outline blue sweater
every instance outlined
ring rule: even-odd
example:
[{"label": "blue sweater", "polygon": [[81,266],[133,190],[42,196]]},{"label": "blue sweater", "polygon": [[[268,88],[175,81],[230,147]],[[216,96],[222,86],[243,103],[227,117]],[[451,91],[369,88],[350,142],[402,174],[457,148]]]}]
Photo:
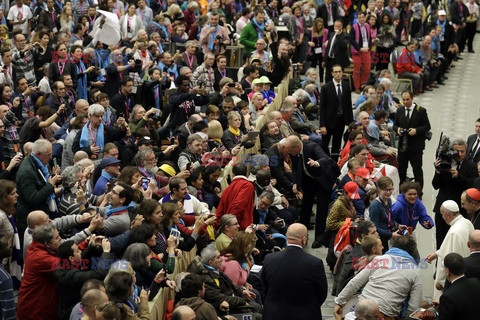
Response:
[{"label": "blue sweater", "polygon": [[[388,216],[389,212],[388,208],[389,206],[391,209],[391,201],[392,200],[388,199],[388,207],[384,205],[376,198],[371,204],[369,208],[369,217],[371,221],[375,223],[379,235],[382,240],[388,240],[392,237],[392,233],[390,232],[388,224]],[[394,224],[393,213],[389,224]]]},{"label": "blue sweater", "polygon": [[432,218],[428,214],[426,209],[422,202],[418,198],[413,205],[408,204],[403,194],[399,194],[397,198],[397,202],[393,204],[392,209],[394,219],[397,223],[412,227],[414,230],[416,227],[418,222],[420,222],[422,226],[426,221],[430,221],[430,226],[428,229],[432,228],[434,225]]}]

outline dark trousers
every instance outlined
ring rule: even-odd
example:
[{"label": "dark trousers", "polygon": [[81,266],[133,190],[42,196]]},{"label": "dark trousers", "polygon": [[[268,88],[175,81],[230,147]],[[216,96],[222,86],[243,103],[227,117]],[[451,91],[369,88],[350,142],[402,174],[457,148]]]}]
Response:
[{"label": "dark trousers", "polygon": [[333,79],[332,72],[333,67],[335,64],[335,59],[333,58],[325,57],[325,63],[326,61],[325,68],[325,84]]},{"label": "dark trousers", "polygon": [[467,23],[466,26],[465,30],[466,36],[467,41],[468,51],[473,51],[473,41],[475,36],[477,23],[475,22],[471,22],[473,23]]},{"label": "dark trousers", "polygon": [[406,174],[409,161],[412,167],[415,180],[417,182],[421,185],[422,189],[424,184],[422,165],[423,157],[423,151],[417,152],[412,152],[407,150],[407,152],[399,152],[398,157],[398,168],[400,180],[400,184],[406,181]]},{"label": "dark trousers", "polygon": [[456,42],[459,48],[459,52],[461,53],[464,51],[465,47],[466,39],[466,35],[465,28],[459,28],[456,34]]},{"label": "dark trousers", "polygon": [[[345,128],[345,123],[342,116],[338,116],[335,125],[333,129],[327,128],[327,134],[323,138],[322,143],[322,147],[325,152],[329,155],[331,155],[331,158],[337,162],[341,148],[341,144],[343,135]],[[331,154],[329,151],[329,145],[332,137],[332,141]]]},{"label": "dark trousers", "polygon": [[435,218],[436,238],[436,246],[437,250],[439,249],[450,227],[444,220],[440,212],[436,212],[435,214]]},{"label": "dark trousers", "polygon": [[379,47],[377,46],[376,56],[376,60],[374,59],[373,61],[377,61],[376,64],[376,71],[381,71],[385,69],[388,69],[388,67],[390,60],[390,56],[394,48],[394,47],[385,48],[383,47]]},{"label": "dark trousers", "polygon": [[300,212],[300,222],[308,228],[310,225],[310,218],[315,198],[316,196],[316,208],[315,231],[315,238],[316,238],[325,232],[326,224],[326,220],[328,211],[328,207],[330,200],[330,196],[331,192],[326,192],[311,178],[305,175],[301,178],[303,179],[302,185],[303,197],[302,204]]}]

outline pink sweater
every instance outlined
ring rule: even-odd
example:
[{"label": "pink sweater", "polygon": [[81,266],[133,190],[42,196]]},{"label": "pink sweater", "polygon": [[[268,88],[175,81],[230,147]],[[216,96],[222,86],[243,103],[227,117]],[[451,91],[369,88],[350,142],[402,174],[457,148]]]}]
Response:
[{"label": "pink sweater", "polygon": [[248,273],[248,271],[243,269],[237,260],[228,260],[228,256],[229,255],[221,257],[223,258],[222,265],[220,269],[220,271],[224,272],[232,281],[235,284],[240,286],[244,286],[247,281]]}]

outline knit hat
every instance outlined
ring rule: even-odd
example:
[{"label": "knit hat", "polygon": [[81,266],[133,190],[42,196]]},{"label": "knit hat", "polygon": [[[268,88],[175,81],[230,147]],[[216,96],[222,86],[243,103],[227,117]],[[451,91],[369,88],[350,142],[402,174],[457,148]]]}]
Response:
[{"label": "knit hat", "polygon": [[455,201],[451,200],[447,200],[442,203],[442,206],[448,211],[453,213],[457,213],[459,212],[459,208],[457,203]]}]

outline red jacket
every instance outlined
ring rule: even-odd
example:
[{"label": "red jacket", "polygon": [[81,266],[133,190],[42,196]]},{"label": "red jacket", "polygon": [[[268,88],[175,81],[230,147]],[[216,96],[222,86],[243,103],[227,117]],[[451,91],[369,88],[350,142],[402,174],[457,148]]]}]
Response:
[{"label": "red jacket", "polygon": [[232,181],[230,185],[226,188],[222,194],[221,199],[216,212],[217,219],[217,223],[219,222],[221,217],[225,214],[232,214],[236,216],[240,225],[240,229],[243,230],[253,223],[253,214],[255,195],[254,184],[245,178],[247,177],[237,176]]},{"label": "red jacket", "polygon": [[401,75],[401,74],[405,72],[417,73],[422,69],[415,63],[415,58],[413,53],[409,53],[407,49],[405,48],[404,48],[401,53],[397,60],[396,64],[396,68],[397,74]]},{"label": "red jacket", "polygon": [[59,258],[53,253],[48,252],[44,244],[35,241],[27,248],[24,275],[19,291],[17,317],[19,319],[52,320],[58,319],[58,295],[53,273],[59,262]]}]

